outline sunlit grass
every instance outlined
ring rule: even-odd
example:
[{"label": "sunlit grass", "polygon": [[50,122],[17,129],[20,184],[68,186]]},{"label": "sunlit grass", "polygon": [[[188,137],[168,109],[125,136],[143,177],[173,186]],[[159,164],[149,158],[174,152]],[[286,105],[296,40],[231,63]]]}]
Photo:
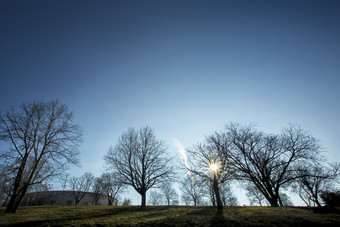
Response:
[{"label": "sunlit grass", "polygon": [[23,225],[28,226],[250,226],[309,226],[314,225],[331,226],[339,226],[340,222],[340,214],[314,214],[312,208],[282,207],[273,208],[269,207],[225,207],[222,213],[217,213],[216,209],[212,207],[171,206],[173,207],[161,206],[155,206],[149,207],[144,211],[140,210],[138,206],[120,206],[116,207],[102,206],[57,207],[45,206],[40,207],[23,207],[18,209],[17,214],[4,214],[5,208],[0,208],[0,226],[19,226]]}]

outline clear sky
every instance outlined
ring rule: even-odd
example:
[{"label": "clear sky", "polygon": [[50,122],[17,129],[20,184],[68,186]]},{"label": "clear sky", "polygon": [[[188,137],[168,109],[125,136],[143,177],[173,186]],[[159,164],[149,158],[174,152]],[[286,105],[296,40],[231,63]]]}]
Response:
[{"label": "clear sky", "polygon": [[103,169],[103,158],[110,145],[114,145],[122,133],[130,127],[139,128],[147,125],[154,129],[158,137],[164,140],[173,154],[178,154],[174,141],[179,140],[185,148],[203,140],[204,136],[222,129],[227,122],[256,123],[259,129],[271,133],[277,133],[289,123],[296,123],[320,139],[327,152],[327,158],[340,162],[340,1],[335,0],[257,1],[164,0],[124,1],[87,1],[83,0],[53,1],[18,1],[1,0],[0,5],[0,112],[7,111],[11,105],[16,106],[25,101],[58,99],[67,104],[74,113],[76,122],[84,129],[84,142],[81,147],[81,168],[73,168],[70,174],[78,176],[89,170],[98,177]]}]

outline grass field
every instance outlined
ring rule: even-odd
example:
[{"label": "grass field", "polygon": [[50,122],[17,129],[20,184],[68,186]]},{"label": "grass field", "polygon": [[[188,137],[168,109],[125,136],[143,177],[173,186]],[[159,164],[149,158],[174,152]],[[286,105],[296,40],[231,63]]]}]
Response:
[{"label": "grass field", "polygon": [[114,207],[104,206],[55,207],[51,206],[43,206],[39,207],[20,207],[16,214],[4,214],[5,208],[0,208],[0,226],[340,226],[340,214],[325,214],[313,213],[312,208],[284,207],[279,207],[275,208],[269,207],[225,207],[222,213],[217,213],[215,208],[211,207],[171,206],[149,206],[144,212],[135,206],[118,206]]}]

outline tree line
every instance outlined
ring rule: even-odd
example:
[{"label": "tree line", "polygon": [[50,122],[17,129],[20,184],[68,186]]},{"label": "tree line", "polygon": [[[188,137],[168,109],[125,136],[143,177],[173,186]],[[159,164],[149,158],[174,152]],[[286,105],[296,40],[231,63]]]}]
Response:
[{"label": "tree line", "polygon": [[[173,182],[178,182],[182,193],[181,200],[186,204],[210,204],[222,210],[224,206],[238,204],[231,188],[232,182],[238,182],[243,185],[251,202],[261,205],[265,203],[271,206],[290,205],[286,192],[290,191],[296,193],[309,206],[321,206],[321,193],[334,190],[340,173],[340,163],[327,161],[323,155],[324,151],[319,140],[298,126],[292,124],[277,134],[264,133],[251,124],[228,123],[222,131],[215,132],[186,150],[185,161],[178,165],[168,151],[164,141],[157,138],[153,129],[146,127],[137,130],[132,128],[123,133],[115,144],[108,149],[104,159],[108,172],[97,178],[87,172],[81,177],[73,177],[68,180],[68,185],[74,192],[76,204],[83,198],[83,192],[90,191],[100,194],[107,194],[109,203],[130,185],[141,197],[141,208],[145,210],[146,204],[178,204],[179,196],[173,186]],[[65,170],[78,163],[79,152],[77,148],[82,140],[82,131],[78,125],[74,123],[72,113],[65,104],[53,99],[49,102],[23,103],[18,109],[12,108],[5,113],[0,113],[0,141],[7,145],[6,150],[0,151],[1,187],[3,199],[7,205],[6,213],[15,213],[27,192],[51,179],[65,177]],[[148,201],[146,196],[150,191]]]}]

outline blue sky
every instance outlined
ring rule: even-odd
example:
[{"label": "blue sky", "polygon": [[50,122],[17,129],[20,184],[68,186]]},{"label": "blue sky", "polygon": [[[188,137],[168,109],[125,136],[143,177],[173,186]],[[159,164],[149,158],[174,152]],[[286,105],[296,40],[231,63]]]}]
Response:
[{"label": "blue sky", "polygon": [[334,161],[340,161],[339,149],[340,127],[340,2],[335,0],[315,1],[137,1],[9,1],[0,1],[0,74],[1,78],[0,101],[0,111],[4,112],[12,105],[16,106],[25,101],[58,99],[67,104],[74,113],[76,122],[84,129],[84,142],[80,148],[82,168],[73,168],[70,174],[79,175],[88,170],[99,176],[104,163],[103,158],[110,145],[114,145],[122,133],[130,127],[139,128],[147,125],[155,129],[157,136],[164,140],[173,154],[178,154],[174,141],[179,140],[185,148],[203,140],[204,136],[221,129],[227,122],[256,123],[264,132],[277,133],[289,123],[296,123],[320,139],[327,152],[327,157]]}]

